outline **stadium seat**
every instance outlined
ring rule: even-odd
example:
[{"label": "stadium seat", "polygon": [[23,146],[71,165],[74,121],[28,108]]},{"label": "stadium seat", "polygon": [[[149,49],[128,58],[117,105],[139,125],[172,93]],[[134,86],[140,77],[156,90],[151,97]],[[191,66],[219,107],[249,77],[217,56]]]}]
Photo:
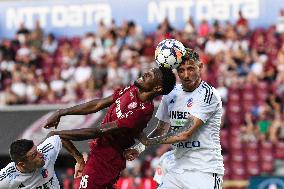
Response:
[{"label": "stadium seat", "polygon": [[253,108],[255,105],[254,101],[249,102],[251,101],[243,101],[242,104],[242,109],[244,113],[251,112]]},{"label": "stadium seat", "polygon": [[254,102],[255,98],[255,92],[253,91],[249,91],[243,90],[242,93],[242,98],[243,102]]},{"label": "stadium seat", "polygon": [[261,174],[260,173],[260,171],[259,162],[253,162],[247,161],[246,164],[246,168],[247,168],[246,170],[249,176],[253,176]]},{"label": "stadium seat", "polygon": [[244,163],[242,162],[231,162],[231,173],[230,175],[231,179],[238,180],[242,180],[247,178],[247,176]]},{"label": "stadium seat", "polygon": [[275,146],[275,150],[274,148],[275,152],[275,158],[280,159],[284,159],[284,142],[283,141],[279,141]]},{"label": "stadium seat", "polygon": [[232,102],[232,103],[236,102],[236,103],[240,101],[241,98],[240,93],[239,91],[229,91],[228,96],[228,103]]},{"label": "stadium seat", "polygon": [[259,147],[258,142],[245,142],[244,144],[245,150],[247,153],[251,153],[251,152],[255,153],[259,153],[258,152]]},{"label": "stadium seat", "polygon": [[[230,102],[229,104],[228,102],[227,109],[227,113],[229,114],[239,114],[241,111],[241,107],[239,103],[240,102]],[[232,116],[234,115],[230,115]]]},{"label": "stadium seat", "polygon": [[230,164],[229,162],[224,161],[224,169],[225,167],[224,178],[222,179],[227,180],[232,179],[230,177],[231,173],[231,169]]},{"label": "stadium seat", "polygon": [[232,162],[243,162],[245,159],[244,154],[241,149],[233,149],[231,152],[231,158]]},{"label": "stadium seat", "polygon": [[228,134],[228,130],[226,129],[221,129],[220,136],[221,142],[221,146],[226,149],[228,149],[229,145]]},{"label": "stadium seat", "polygon": [[273,160],[269,161],[261,161],[260,166],[261,172],[268,173],[272,173],[273,169],[274,169],[273,164]]},{"label": "stadium seat", "polygon": [[243,119],[239,117],[233,115],[229,116],[228,114],[228,121],[230,125],[241,125],[243,123]]},{"label": "stadium seat", "polygon": [[258,152],[256,151],[252,151],[246,150],[245,153],[245,157],[247,162],[259,162],[260,158]]},{"label": "stadium seat", "polygon": [[230,143],[230,149],[232,149],[232,153],[237,152],[237,150],[242,151],[243,145],[242,147],[242,142],[239,136],[231,136],[231,137],[229,145]]},{"label": "stadium seat", "polygon": [[257,87],[258,90],[267,91],[268,91],[268,87],[269,89],[268,84],[268,83],[263,81],[262,82],[258,82]]}]

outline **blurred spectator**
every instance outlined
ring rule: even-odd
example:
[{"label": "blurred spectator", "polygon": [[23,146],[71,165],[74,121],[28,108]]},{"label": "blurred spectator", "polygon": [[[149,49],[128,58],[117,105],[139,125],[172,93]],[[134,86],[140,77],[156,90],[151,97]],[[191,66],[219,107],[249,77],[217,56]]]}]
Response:
[{"label": "blurred spectator", "polygon": [[28,30],[24,24],[25,23],[20,23],[19,29],[18,30],[16,34],[17,34],[16,37],[16,38],[20,44],[24,44],[27,43],[28,39],[29,41],[30,30]]},{"label": "blurred spectator", "polygon": [[277,20],[276,27],[276,31],[279,33],[284,33],[284,9],[281,9]]},{"label": "blurred spectator", "polygon": [[281,114],[277,113],[276,114],[270,128],[269,137],[270,141],[274,143],[275,145],[279,140],[283,140],[284,138],[284,123],[282,117],[281,119]]},{"label": "blurred spectator", "polygon": [[225,84],[225,81],[221,79],[218,80],[218,85],[217,90],[219,93],[222,99],[222,102],[226,103],[227,102],[228,90],[228,89]]},{"label": "blurred spectator", "polygon": [[51,32],[44,40],[42,45],[42,49],[47,52],[51,55],[53,55],[57,49],[58,45],[58,43],[55,39],[54,35]]},{"label": "blurred spectator", "polygon": [[241,10],[239,10],[238,15],[239,13],[239,17],[236,23],[237,30],[239,33],[243,33],[248,27],[248,22],[246,18],[244,18],[244,17]]},{"label": "blurred spectator", "polygon": [[186,23],[184,29],[184,31],[187,36],[190,36],[194,34],[195,33],[196,33],[195,25],[192,17],[190,17]]},{"label": "blurred spectator", "polygon": [[205,52],[210,55],[214,55],[218,54],[218,53],[223,51],[223,52],[227,50],[226,46],[223,40],[220,39],[218,35],[210,34],[207,42],[206,43],[205,48]]},{"label": "blurred spectator", "polygon": [[53,75],[50,82],[50,89],[56,93],[56,96],[60,97],[63,96],[64,91],[65,87],[65,83],[63,79],[61,77],[61,72],[60,68],[56,67],[53,70]]},{"label": "blurred spectator", "polygon": [[257,124],[257,133],[259,140],[263,142],[264,141],[268,140],[268,138],[270,127],[272,123],[271,119],[269,117],[268,112],[267,112],[264,110],[263,109],[260,113],[258,120],[256,124]]},{"label": "blurred spectator", "polygon": [[75,68],[74,75],[75,82],[78,84],[80,84],[87,81],[91,78],[92,69],[91,68],[88,64],[88,60],[84,59],[81,59],[79,63],[78,67]]},{"label": "blurred spectator", "polygon": [[198,33],[199,37],[206,38],[208,35],[210,31],[210,27],[207,21],[208,20],[202,20],[199,26]]},{"label": "blurred spectator", "polygon": [[252,116],[250,113],[246,113],[245,116],[244,125],[242,125],[240,129],[242,134],[241,137],[243,141],[249,142],[253,142],[257,141],[257,134],[256,136],[257,129],[253,121]]}]

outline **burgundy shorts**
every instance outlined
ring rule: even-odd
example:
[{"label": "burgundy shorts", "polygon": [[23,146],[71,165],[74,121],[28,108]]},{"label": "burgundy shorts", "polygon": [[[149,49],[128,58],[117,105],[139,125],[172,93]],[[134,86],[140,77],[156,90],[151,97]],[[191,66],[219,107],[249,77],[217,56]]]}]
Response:
[{"label": "burgundy shorts", "polygon": [[85,167],[83,171],[79,189],[107,189],[112,188],[113,184],[118,180],[120,173],[125,167],[126,161],[119,153],[115,152],[111,149],[112,150],[104,150],[102,153],[101,151],[97,152],[91,152],[86,163]]}]

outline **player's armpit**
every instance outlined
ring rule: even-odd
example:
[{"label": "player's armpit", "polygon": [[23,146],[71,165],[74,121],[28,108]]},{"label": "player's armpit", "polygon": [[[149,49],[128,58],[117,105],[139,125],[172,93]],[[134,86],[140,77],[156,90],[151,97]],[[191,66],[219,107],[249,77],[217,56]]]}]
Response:
[{"label": "player's armpit", "polygon": [[162,136],[155,137],[153,138],[148,138],[144,136],[146,135],[141,135],[139,139],[143,144],[147,146],[157,144],[170,144],[187,140],[203,123],[201,120],[193,116],[189,116],[184,126],[177,130],[169,133]]}]

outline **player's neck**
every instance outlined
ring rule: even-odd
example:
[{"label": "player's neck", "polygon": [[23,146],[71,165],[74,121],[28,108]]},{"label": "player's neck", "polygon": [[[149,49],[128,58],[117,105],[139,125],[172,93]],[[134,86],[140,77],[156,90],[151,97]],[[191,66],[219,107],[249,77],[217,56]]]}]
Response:
[{"label": "player's neck", "polygon": [[139,90],[137,94],[138,98],[143,102],[152,102],[155,97],[154,94],[147,92],[142,92]]}]

